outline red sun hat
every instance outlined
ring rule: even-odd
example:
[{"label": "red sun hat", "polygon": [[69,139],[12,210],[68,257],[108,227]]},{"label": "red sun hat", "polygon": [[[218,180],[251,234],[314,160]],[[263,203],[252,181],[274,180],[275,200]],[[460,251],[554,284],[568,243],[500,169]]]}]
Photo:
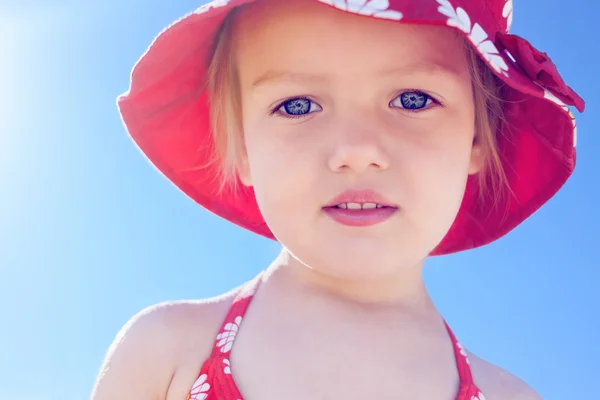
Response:
[{"label": "red sun hat", "polygon": [[[431,255],[441,255],[479,247],[502,237],[530,216],[559,190],[571,175],[575,166],[576,123],[568,106],[574,106],[582,113],[585,102],[564,82],[550,58],[521,37],[508,33],[512,20],[512,0],[315,0],[345,12],[393,21],[453,27],[464,35],[498,77],[507,85],[503,93],[506,129],[498,134],[498,145],[511,192],[499,205],[491,195],[482,202],[478,199],[479,193],[478,180],[471,177],[468,182],[463,202],[453,226]],[[260,213],[252,188],[240,186],[241,193],[234,195],[220,189],[218,166],[206,162],[214,155],[207,93],[204,89],[212,46],[222,22],[235,7],[261,0],[217,0],[176,21],[159,35],[134,67],[129,91],[118,98],[118,106],[128,133],[152,164],[187,195],[206,209],[235,224],[268,238],[275,239]]]}]

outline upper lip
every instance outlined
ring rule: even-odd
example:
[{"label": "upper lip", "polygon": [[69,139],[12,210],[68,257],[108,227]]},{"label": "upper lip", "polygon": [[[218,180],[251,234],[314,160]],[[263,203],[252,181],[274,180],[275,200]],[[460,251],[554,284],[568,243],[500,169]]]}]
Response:
[{"label": "upper lip", "polygon": [[352,190],[347,190],[339,194],[327,203],[326,207],[334,207],[346,203],[357,203],[361,204],[368,203],[374,203],[382,206],[398,208],[398,207],[379,193],[371,189],[358,190],[357,188]]}]

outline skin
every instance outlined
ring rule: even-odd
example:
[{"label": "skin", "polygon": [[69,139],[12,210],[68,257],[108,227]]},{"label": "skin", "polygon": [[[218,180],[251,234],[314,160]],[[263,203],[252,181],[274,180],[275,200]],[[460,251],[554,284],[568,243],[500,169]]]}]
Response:
[{"label": "skin", "polygon": [[[458,211],[468,175],[477,173],[483,161],[474,136],[474,110],[467,63],[458,36],[447,28],[403,25],[345,14],[315,2],[262,2],[245,10],[249,19],[243,18],[236,27],[236,55],[239,67],[245,149],[240,158],[241,177],[245,185],[253,185],[263,216],[285,249],[269,268],[241,328],[231,359],[235,381],[246,399],[365,398],[455,399],[458,381],[453,350],[442,321],[424,286],[421,271],[424,259],[448,231]],[[208,358],[216,335],[236,291],[217,298],[195,302],[164,303],[142,311],[126,325],[111,346],[91,399],[185,399],[203,362]],[[364,228],[350,228],[333,222],[321,209],[340,191],[353,188],[377,190],[400,208],[387,222]],[[470,353],[474,379],[489,400],[541,398],[521,380]],[[312,101],[309,114],[293,119],[286,118],[280,107],[285,100],[303,95]],[[403,92],[419,90],[432,97],[421,111],[403,109],[397,99]]]},{"label": "skin", "polygon": [[[406,301],[425,296],[420,277],[423,261],[449,230],[461,203],[469,173],[476,173],[482,163],[479,146],[474,145],[474,103],[467,61],[460,38],[448,28],[411,26],[345,14],[318,4],[297,1],[249,9],[250,18],[241,20],[236,38],[243,112],[243,127],[246,150],[241,159],[241,176],[244,183],[253,186],[262,215],[279,241],[293,256],[292,265],[302,264],[311,268],[296,268],[305,278],[328,286],[333,290],[369,301]],[[386,222],[366,228],[347,227],[333,221],[321,209],[335,196],[347,189],[371,189],[380,193],[400,209],[395,216]],[[314,112],[291,120],[284,112],[271,113],[284,101],[299,96],[309,97]],[[414,94],[417,89],[430,95],[426,106],[416,111],[403,108],[398,97],[403,93]]]}]

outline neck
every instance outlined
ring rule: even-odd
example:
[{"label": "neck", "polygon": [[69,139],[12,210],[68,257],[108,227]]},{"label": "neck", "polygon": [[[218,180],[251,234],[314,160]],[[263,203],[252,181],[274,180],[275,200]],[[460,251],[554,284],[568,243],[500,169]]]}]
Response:
[{"label": "neck", "polygon": [[284,249],[268,270],[267,274],[277,274],[292,284],[296,284],[313,293],[328,296],[332,296],[341,300],[348,302],[374,306],[399,306],[417,311],[431,311],[435,308],[425,286],[422,275],[423,261],[414,266],[399,268],[395,274],[376,277],[371,279],[350,279],[329,275],[320,271],[316,268],[305,265],[293,257]]}]

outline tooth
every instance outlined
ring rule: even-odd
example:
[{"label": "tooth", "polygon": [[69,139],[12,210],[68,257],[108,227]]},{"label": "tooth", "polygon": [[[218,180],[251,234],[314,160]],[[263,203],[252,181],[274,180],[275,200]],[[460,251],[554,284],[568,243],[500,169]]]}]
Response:
[{"label": "tooth", "polygon": [[358,203],[347,203],[347,208],[350,209],[355,210],[359,210],[361,209],[361,205]]},{"label": "tooth", "polygon": [[375,209],[377,205],[376,203],[365,203],[362,205],[362,209]]},{"label": "tooth", "polygon": [[377,204],[376,208],[382,208],[383,206],[381,204]]},{"label": "tooth", "polygon": [[347,205],[346,203],[342,203],[340,204],[336,207],[343,209],[347,209]]}]

